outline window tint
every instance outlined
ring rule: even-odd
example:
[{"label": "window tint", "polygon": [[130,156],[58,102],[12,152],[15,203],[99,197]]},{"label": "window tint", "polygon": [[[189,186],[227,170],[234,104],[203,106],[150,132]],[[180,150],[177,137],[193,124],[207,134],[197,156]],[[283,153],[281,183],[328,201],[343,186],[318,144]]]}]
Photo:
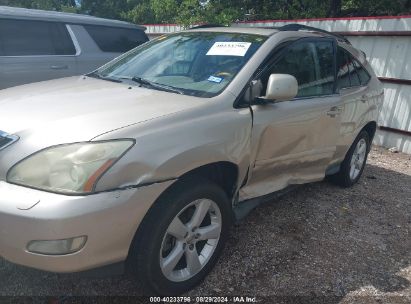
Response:
[{"label": "window tint", "polygon": [[317,59],[318,69],[318,78],[317,82],[321,87],[321,95],[329,95],[333,93],[334,89],[334,82],[335,78],[334,73],[334,50],[332,42],[319,42],[315,44],[316,46]]},{"label": "window tint", "polygon": [[338,48],[337,55],[337,86],[338,90],[345,88],[347,88],[351,86],[350,81],[349,71],[348,56],[346,52],[341,48]]},{"label": "window tint", "polygon": [[[185,75],[189,73],[192,67],[194,61],[197,54],[194,47],[191,48],[187,48],[187,45],[180,44],[175,47],[172,51],[172,57],[176,60],[174,64],[166,68],[163,74],[168,75]],[[167,57],[168,54],[164,54],[163,57]]]},{"label": "window tint", "polygon": [[348,61],[350,78],[350,82],[352,87],[361,85],[360,79],[356,69],[354,65],[354,59],[350,56],[348,56]]},{"label": "window tint", "polygon": [[145,33],[141,30],[136,29],[114,28],[110,27],[89,25],[83,25],[92,38],[103,52],[112,52],[123,53],[128,51],[140,45],[149,40]]},{"label": "window tint", "polygon": [[337,67],[338,73],[337,88],[340,89],[358,86],[362,85],[366,85],[370,80],[370,76],[366,70],[361,65],[353,56],[343,49],[339,47],[337,53]]},{"label": "window tint", "polygon": [[72,41],[64,24],[58,23],[35,21],[18,20],[0,19],[0,56],[19,56],[42,55],[74,55],[76,51]]},{"label": "window tint", "polygon": [[358,61],[354,60],[354,65],[356,70],[358,74],[362,85],[366,85],[370,80],[371,78],[367,71],[366,71],[364,67],[362,67]]},{"label": "window tint", "polygon": [[206,32],[185,32],[167,35],[159,39],[155,39],[140,46],[99,69],[96,73],[92,74],[111,78],[135,84],[134,78],[142,78],[146,80],[180,90],[183,94],[201,97],[209,97],[216,96],[228,86],[242,68],[256,52],[265,41],[267,37],[249,34]]},{"label": "window tint", "polygon": [[266,84],[271,74],[290,74],[297,78],[299,88],[297,97],[305,97],[325,95],[329,95],[333,93],[334,77],[334,64],[333,45],[331,41],[325,41],[321,42],[300,42],[292,45],[285,50],[285,54],[277,60],[266,76],[266,79],[263,79],[263,83]]}]

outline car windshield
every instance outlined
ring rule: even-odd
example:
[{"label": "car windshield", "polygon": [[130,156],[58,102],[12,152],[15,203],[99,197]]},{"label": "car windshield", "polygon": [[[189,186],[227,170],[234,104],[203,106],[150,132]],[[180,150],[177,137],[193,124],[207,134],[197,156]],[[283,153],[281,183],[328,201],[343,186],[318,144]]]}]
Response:
[{"label": "car windshield", "polygon": [[138,47],[96,71],[94,76],[113,81],[129,81],[149,88],[169,91],[177,93],[201,97],[210,97],[218,95],[233,79],[266,39],[264,36],[236,33],[191,32],[163,36]]}]

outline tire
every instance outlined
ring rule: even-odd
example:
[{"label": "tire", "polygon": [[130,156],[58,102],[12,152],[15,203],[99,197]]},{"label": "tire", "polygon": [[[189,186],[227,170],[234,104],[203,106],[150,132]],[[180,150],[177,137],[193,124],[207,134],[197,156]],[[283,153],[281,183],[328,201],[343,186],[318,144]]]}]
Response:
[{"label": "tire", "polygon": [[[142,285],[145,295],[155,295],[164,296],[179,295],[193,288],[203,280],[215,265],[228,237],[232,219],[231,205],[225,192],[218,186],[204,179],[196,178],[191,180],[178,181],[160,197],[150,210],[143,221],[132,243],[127,261],[129,269],[135,274]],[[204,220],[201,220],[201,214],[205,214]],[[207,240],[201,240],[207,237],[211,237]]]},{"label": "tire", "polygon": [[[369,134],[365,131],[361,131],[357,137],[347,153],[345,158],[341,165],[340,171],[337,174],[330,176],[330,180],[334,183],[343,187],[350,187],[357,183],[361,177],[362,174],[365,167],[369,151],[370,151],[370,139]],[[358,156],[357,152],[361,152],[357,149],[364,149],[362,154]],[[355,171],[353,168],[354,165]]]}]

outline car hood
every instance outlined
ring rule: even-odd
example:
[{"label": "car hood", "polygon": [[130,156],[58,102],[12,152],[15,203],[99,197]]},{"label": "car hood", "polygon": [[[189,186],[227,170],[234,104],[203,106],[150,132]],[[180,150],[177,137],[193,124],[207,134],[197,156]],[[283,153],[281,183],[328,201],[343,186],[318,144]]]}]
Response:
[{"label": "car hood", "polygon": [[90,140],[102,134],[121,128],[185,110],[198,106],[203,103],[203,99],[128,85],[124,83],[116,83],[82,76],[66,78],[21,86],[0,91],[0,107],[1,111],[0,130],[11,134],[15,134],[20,136],[37,134],[41,133],[43,138],[49,138],[51,143],[57,140],[61,143]]}]

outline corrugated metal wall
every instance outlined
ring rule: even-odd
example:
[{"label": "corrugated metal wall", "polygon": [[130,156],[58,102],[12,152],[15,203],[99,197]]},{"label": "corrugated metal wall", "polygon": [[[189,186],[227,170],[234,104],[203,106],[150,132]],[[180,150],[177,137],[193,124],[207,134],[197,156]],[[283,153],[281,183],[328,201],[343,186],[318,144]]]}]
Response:
[{"label": "corrugated metal wall", "polygon": [[[395,130],[387,131],[379,130],[374,143],[390,148],[395,147],[402,151],[411,155],[411,136],[406,134],[411,131],[411,80],[411,69],[411,16],[404,17],[365,18],[296,20],[247,22],[238,23],[239,26],[255,27],[264,26],[280,26],[290,23],[299,23],[323,29],[332,32],[346,33],[347,37],[355,47],[364,51],[377,76],[386,78],[384,82],[385,94],[385,99],[379,121],[380,126],[388,127]],[[155,35],[182,30],[181,26],[169,24],[171,25],[146,25],[148,34]]]}]

